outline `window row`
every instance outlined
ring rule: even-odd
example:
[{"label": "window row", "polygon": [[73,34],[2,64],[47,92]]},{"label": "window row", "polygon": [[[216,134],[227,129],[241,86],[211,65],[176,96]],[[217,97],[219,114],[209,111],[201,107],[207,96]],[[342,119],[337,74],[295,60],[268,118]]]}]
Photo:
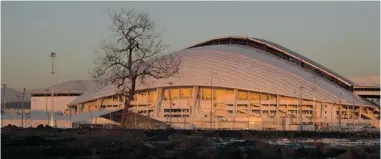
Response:
[{"label": "window row", "polygon": [[181,115],[175,114],[173,115],[165,115],[163,116],[167,118],[172,117],[176,117],[174,118],[178,117],[176,118],[181,117],[189,117],[189,115]]},{"label": "window row", "polygon": [[164,109],[164,112],[189,112],[189,109]]}]

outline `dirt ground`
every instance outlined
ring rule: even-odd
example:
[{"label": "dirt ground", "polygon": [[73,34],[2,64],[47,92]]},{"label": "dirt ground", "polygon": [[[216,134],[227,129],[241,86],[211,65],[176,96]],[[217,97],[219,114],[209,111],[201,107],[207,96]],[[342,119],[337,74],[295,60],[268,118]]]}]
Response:
[{"label": "dirt ground", "polygon": [[[380,158],[380,145],[378,144],[365,146],[361,145],[353,147],[333,147],[319,142],[321,138],[334,138],[338,139],[347,138],[351,141],[356,141],[360,139],[379,139],[379,133],[362,132],[354,133],[344,133],[334,132],[328,133],[306,132],[286,132],[264,131],[226,131],[176,130],[137,130],[115,129],[55,129],[49,128],[21,129],[13,127],[2,128],[1,145],[2,150],[1,158],[8,159],[15,159],[19,158],[32,159],[58,158],[62,159],[79,158],[138,159],[191,159],[195,158],[204,159],[248,159],[315,158],[357,158],[361,159]],[[267,140],[276,141],[280,139],[288,139],[296,142],[286,146],[266,143]],[[298,140],[305,138],[313,139],[314,142],[297,146]]]}]

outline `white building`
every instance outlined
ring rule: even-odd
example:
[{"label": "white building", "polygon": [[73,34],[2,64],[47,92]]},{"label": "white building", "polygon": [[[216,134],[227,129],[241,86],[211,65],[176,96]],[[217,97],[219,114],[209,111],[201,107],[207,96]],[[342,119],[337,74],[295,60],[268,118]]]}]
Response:
[{"label": "white building", "polygon": [[83,80],[72,80],[74,81],[70,81],[55,85],[54,84],[53,91],[54,93],[53,104],[52,101],[51,87],[45,89],[41,89],[29,91],[31,95],[31,111],[41,111],[50,112],[52,103],[54,112],[64,113],[68,111],[68,109],[67,105],[79,96],[90,89],[95,87],[96,86],[95,82]]},{"label": "white building", "polygon": [[[353,82],[322,66],[317,63],[279,45],[265,40],[247,37],[224,37],[206,41],[175,53],[182,59],[180,75],[158,80],[148,79],[145,84],[138,84],[136,94],[130,110],[176,126],[190,124],[197,128],[267,129],[290,130],[302,129],[349,128],[355,125],[371,125],[379,127],[379,107],[352,92]],[[78,114],[105,109],[122,109],[123,97],[116,96],[116,89],[113,85],[89,91],[81,95],[68,105]]]},{"label": "white building", "polygon": [[13,125],[27,127],[31,126],[34,127],[38,126],[39,124],[48,125],[49,121],[50,114],[52,103],[53,105],[54,118],[55,126],[63,128],[67,128],[71,127],[71,123],[68,108],[68,104],[85,92],[95,87],[96,85],[93,81],[78,80],[74,80],[54,85],[54,94],[53,103],[52,102],[51,87],[44,89],[39,89],[28,91],[27,93],[31,94],[31,99],[29,111],[24,111],[24,117],[19,113],[6,113],[3,124],[6,125],[10,124]]}]

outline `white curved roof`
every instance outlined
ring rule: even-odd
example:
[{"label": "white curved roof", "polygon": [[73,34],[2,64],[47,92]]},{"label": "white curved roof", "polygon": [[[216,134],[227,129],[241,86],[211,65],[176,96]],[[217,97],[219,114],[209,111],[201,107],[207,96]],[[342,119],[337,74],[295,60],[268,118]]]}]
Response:
[{"label": "white curved roof", "polygon": [[[217,72],[213,77],[213,86],[218,87],[235,88],[277,94],[294,97],[300,97],[300,87],[303,87],[303,98],[308,99],[313,99],[314,77],[316,77],[316,100],[334,103],[353,104],[351,92],[318,75],[295,64],[261,50],[246,46],[231,44],[223,45],[210,45],[186,49],[176,53],[182,58],[182,61],[179,76],[174,76],[168,79],[152,80],[147,80],[145,85],[138,84],[137,89],[164,87],[168,86],[171,81],[173,86],[211,86],[211,76],[212,72]],[[114,86],[108,86],[100,89],[95,89],[85,93],[72,102],[71,105],[75,105],[81,103],[103,97],[113,95],[117,92]],[[355,105],[374,106],[373,104],[355,94]]]}]

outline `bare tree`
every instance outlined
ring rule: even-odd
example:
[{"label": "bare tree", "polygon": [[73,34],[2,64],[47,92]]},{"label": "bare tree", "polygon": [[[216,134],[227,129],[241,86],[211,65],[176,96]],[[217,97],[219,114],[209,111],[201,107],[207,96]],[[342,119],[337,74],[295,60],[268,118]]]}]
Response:
[{"label": "bare tree", "polygon": [[131,104],[130,103],[134,98],[137,81],[139,79],[143,80],[147,78],[161,79],[162,78],[168,78],[179,72],[178,71],[181,60],[175,54],[163,54],[167,47],[168,46],[163,44],[160,38],[161,33],[156,33],[154,22],[149,17],[147,13],[136,12],[134,9],[121,9],[119,13],[115,13],[109,14],[113,25],[109,28],[115,35],[116,41],[112,43],[105,43],[101,45],[101,51],[97,53],[97,58],[95,61],[96,67],[90,74],[103,85],[107,85],[111,84],[116,86],[117,92],[125,98],[124,108],[121,121],[122,126],[126,124],[126,115]]}]

